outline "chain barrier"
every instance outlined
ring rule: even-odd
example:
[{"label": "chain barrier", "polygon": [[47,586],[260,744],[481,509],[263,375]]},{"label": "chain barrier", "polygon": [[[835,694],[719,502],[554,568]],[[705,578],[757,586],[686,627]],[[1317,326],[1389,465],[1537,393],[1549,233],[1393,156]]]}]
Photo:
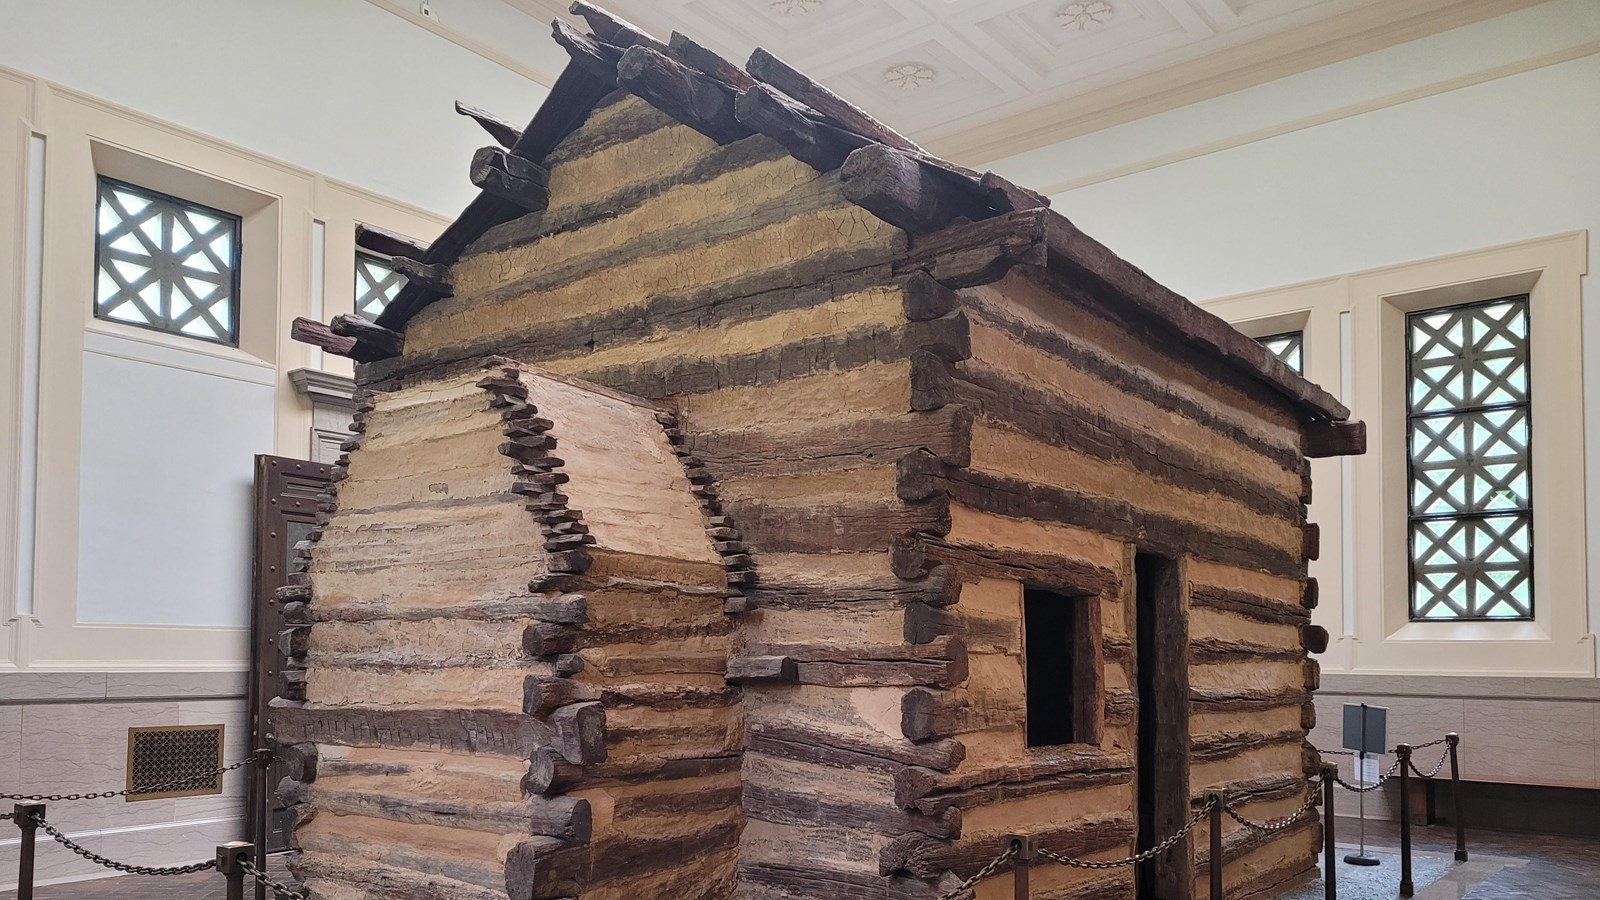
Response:
[{"label": "chain barrier", "polygon": [[1355,751],[1343,750],[1325,750],[1317,748],[1313,744],[1313,748],[1319,755],[1326,756],[1356,756]]},{"label": "chain barrier", "polygon": [[277,900],[305,900],[307,895],[303,886],[286,884],[272,879],[267,873],[257,869],[248,858],[242,858],[239,863],[244,873],[269,890]]},{"label": "chain barrier", "polygon": [[1307,781],[1312,787],[1310,795],[1304,804],[1288,816],[1259,823],[1246,818],[1236,811],[1233,806],[1224,806],[1222,811],[1237,823],[1251,830],[1269,834],[1285,829],[1304,818],[1318,803],[1320,797],[1316,788],[1317,782]]},{"label": "chain barrier", "polygon": [[1110,869],[1136,865],[1163,853],[1172,848],[1203,821],[1207,818],[1216,800],[1207,800],[1185,825],[1167,839],[1145,851],[1123,859],[1102,861],[1077,859],[1040,848],[1039,855],[1061,864],[1076,868],[1093,869]]},{"label": "chain barrier", "polygon": [[955,900],[970,891],[979,882],[990,877],[998,872],[1016,853],[1015,847],[1008,844],[997,856],[976,873],[968,878],[955,888],[941,895],[937,900]]},{"label": "chain barrier", "polygon": [[1341,776],[1335,775],[1335,782],[1349,791],[1360,793],[1365,793],[1377,790],[1398,773],[1401,762],[1398,758],[1376,782],[1366,786],[1356,786],[1346,782]]},{"label": "chain barrier", "polygon": [[[261,763],[261,753],[270,751],[259,751],[238,762],[203,774],[188,776],[181,780],[155,785],[145,785],[114,791],[61,794],[15,794],[0,792],[0,800],[44,802],[53,802],[104,799],[126,796],[130,794],[156,793],[179,790],[209,784],[220,776],[248,765]],[[274,760],[282,761],[279,757],[273,756]]]},{"label": "chain barrier", "polygon": [[77,844],[39,815],[35,814],[33,820],[37,826],[70,851],[100,866],[130,874],[152,876],[168,876],[188,874],[217,868],[217,861],[213,859],[202,862],[179,866],[161,867],[150,867],[118,862],[99,855]]},{"label": "chain barrier", "polygon": [[[1447,748],[1436,764],[1431,770],[1425,773],[1408,759],[1407,764],[1413,773],[1424,779],[1431,779],[1439,774],[1447,763],[1449,758],[1449,751]],[[1425,747],[1433,745],[1421,745]]]}]

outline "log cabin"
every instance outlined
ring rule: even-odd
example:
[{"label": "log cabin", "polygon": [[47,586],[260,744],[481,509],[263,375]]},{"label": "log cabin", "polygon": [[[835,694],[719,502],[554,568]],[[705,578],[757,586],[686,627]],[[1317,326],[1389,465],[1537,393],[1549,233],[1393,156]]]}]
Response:
[{"label": "log cabin", "polygon": [[[1290,814],[1310,800],[1318,759],[1307,740],[1325,632],[1309,623],[1318,592],[1305,567],[1317,554],[1308,458],[1363,452],[1364,429],[1334,397],[1076,228],[1037,193],[939,159],[761,49],[741,68],[676,33],[666,42],[581,1],[587,32],[554,23],[571,62],[525,129],[462,106],[496,140],[470,162],[478,197],[428,246],[369,232],[364,245],[391,256],[410,281],[377,320],[297,321],[295,336],[356,360],[361,407],[318,527],[301,547],[302,570],[282,592],[293,691],[275,701],[293,774],[279,789],[295,813],[296,874],[326,899],[942,898],[994,858],[1006,833],[1035,835],[1046,850],[1087,859],[1120,860],[1179,831],[1214,790],[1256,821]],[[1101,870],[1034,863],[1036,897],[1188,900],[1204,894],[1209,838],[1204,824],[1146,864]],[[1222,841],[1227,897],[1266,897],[1312,873],[1321,831],[1316,812],[1267,837],[1226,821]],[[975,896],[1011,896],[1005,865]]]}]

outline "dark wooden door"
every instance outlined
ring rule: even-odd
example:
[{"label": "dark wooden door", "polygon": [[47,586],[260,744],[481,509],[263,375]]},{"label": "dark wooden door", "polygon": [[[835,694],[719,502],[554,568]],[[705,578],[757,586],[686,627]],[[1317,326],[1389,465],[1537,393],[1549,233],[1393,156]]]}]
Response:
[{"label": "dark wooden door", "polygon": [[[1182,572],[1178,561],[1142,552],[1135,559],[1136,603],[1136,656],[1138,719],[1136,741],[1137,851],[1144,852],[1180,830],[1189,818],[1189,740],[1188,627]],[[1139,865],[1136,871],[1137,900],[1192,900],[1192,840],[1187,837],[1170,849]]]},{"label": "dark wooden door", "polygon": [[[265,455],[255,456],[254,531],[251,633],[251,674],[249,685],[252,747],[269,747],[275,750],[272,699],[283,694],[284,682],[278,639],[286,624],[274,592],[286,583],[297,543],[305,538],[316,523],[317,508],[331,475],[332,466],[315,462]],[[264,774],[253,767],[247,794],[248,839],[272,851],[287,849],[286,811],[277,804],[275,788],[285,773],[276,761]]]}]

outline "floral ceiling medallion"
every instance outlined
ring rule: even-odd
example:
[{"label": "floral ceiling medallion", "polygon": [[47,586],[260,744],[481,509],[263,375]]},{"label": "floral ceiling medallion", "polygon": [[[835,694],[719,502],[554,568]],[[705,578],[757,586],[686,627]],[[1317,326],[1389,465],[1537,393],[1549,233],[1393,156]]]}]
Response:
[{"label": "floral ceiling medallion", "polygon": [[1116,14],[1115,9],[1108,0],[1075,0],[1060,8],[1055,16],[1062,30],[1082,32],[1096,30],[1104,27]]},{"label": "floral ceiling medallion", "polygon": [[933,83],[937,78],[937,71],[924,63],[907,62],[892,66],[884,72],[884,80],[890,87],[907,93],[914,92]]},{"label": "floral ceiling medallion", "polygon": [[787,17],[799,17],[807,15],[819,9],[823,4],[823,0],[769,0],[769,6],[774,12]]}]

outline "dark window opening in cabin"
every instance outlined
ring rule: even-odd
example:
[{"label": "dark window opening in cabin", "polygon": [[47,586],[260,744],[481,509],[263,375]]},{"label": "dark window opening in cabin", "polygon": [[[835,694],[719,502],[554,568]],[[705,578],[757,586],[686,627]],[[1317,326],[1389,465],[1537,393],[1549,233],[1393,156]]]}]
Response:
[{"label": "dark window opening in cabin", "polygon": [[1023,601],[1027,746],[1032,747],[1098,742],[1095,727],[1099,714],[1096,685],[1099,677],[1095,657],[1096,643],[1092,625],[1093,599],[1068,596],[1046,590],[1029,588],[1024,590]]}]

